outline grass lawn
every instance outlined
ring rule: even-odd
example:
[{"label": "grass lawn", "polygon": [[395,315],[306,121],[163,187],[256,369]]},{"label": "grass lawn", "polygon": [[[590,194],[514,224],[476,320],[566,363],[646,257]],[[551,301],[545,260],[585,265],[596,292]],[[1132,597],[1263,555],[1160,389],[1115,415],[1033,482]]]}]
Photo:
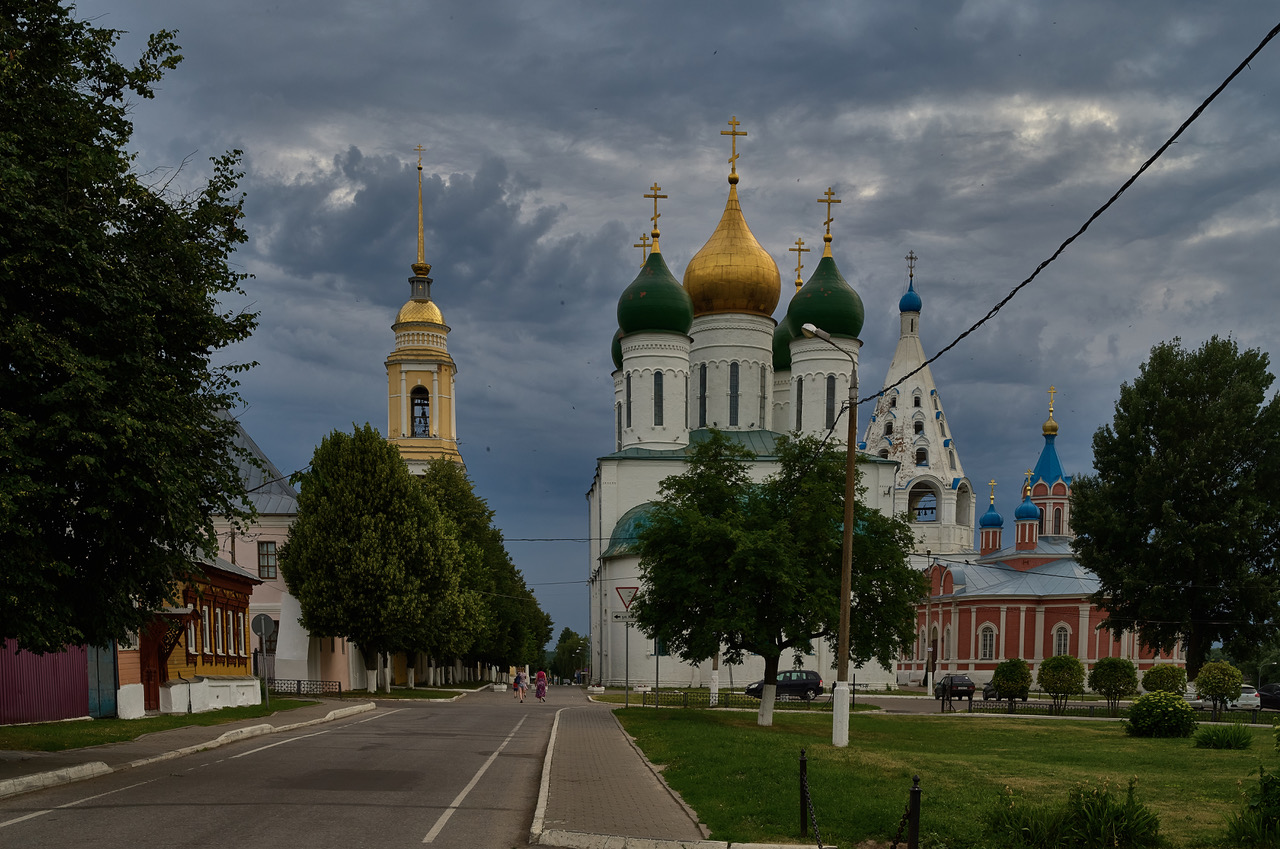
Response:
[{"label": "grass lawn", "polygon": [[144,734],[190,726],[214,726],[239,720],[263,717],[317,703],[313,700],[273,698],[269,708],[263,705],[233,707],[193,714],[170,714],[129,720],[113,719],[92,719],[4,726],[0,726],[0,749],[24,751],[61,751],[136,739]]},{"label": "grass lawn", "polygon": [[922,792],[921,836],[925,847],[989,847],[981,832],[985,813],[997,803],[1006,787],[1021,801],[1063,803],[1070,788],[1081,782],[1109,781],[1122,802],[1129,778],[1136,777],[1138,797],[1160,817],[1161,831],[1172,848],[1220,845],[1224,818],[1242,806],[1242,786],[1257,786],[1250,776],[1261,766],[1278,767],[1270,729],[1254,728],[1254,747],[1244,750],[1195,749],[1192,739],[1144,739],[1127,737],[1119,723],[984,716],[906,716],[862,714],[852,722],[848,749],[833,748],[829,714],[775,713],[773,728],[759,728],[750,713],[630,708],[618,711],[619,719],[653,763],[665,766],[663,775],[710,827],[713,839],[748,842],[799,842],[798,760],[801,748],[807,750],[809,782],[823,842],[849,848],[869,839],[885,843],[896,835],[914,775],[920,775]]}]

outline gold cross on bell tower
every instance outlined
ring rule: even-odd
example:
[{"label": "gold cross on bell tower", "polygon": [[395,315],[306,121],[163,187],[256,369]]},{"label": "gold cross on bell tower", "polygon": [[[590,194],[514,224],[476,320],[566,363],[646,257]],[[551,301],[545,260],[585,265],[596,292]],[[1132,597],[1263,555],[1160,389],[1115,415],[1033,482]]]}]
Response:
[{"label": "gold cross on bell tower", "polygon": [[918,259],[913,250],[909,250],[908,255],[904,258],[907,262],[909,273],[909,278],[913,281],[914,271],[914,267]]},{"label": "gold cross on bell tower", "polygon": [[1050,398],[1049,411],[1052,415],[1054,408],[1054,396],[1056,392],[1056,388],[1051,385],[1050,389],[1048,391]]},{"label": "gold cross on bell tower", "polygon": [[639,242],[633,245],[633,247],[640,248],[642,249],[642,267],[647,260],[648,252],[650,245],[649,236],[646,234],[642,234]]},{"label": "gold cross on bell tower", "polygon": [[422,153],[426,149],[420,144],[414,149],[418,154],[417,166],[418,178],[418,233],[417,262],[412,266],[415,276],[426,277],[430,270],[430,265],[425,263],[425,246],[422,192]]},{"label": "gold cross on bell tower", "polygon": [[736,138],[740,136],[744,137],[749,134],[745,131],[738,131],[740,124],[735,114],[728,123],[731,129],[727,131],[720,131],[720,135],[727,135],[731,137],[731,156],[728,161],[731,166],[731,173],[736,174],[736,161],[739,156],[736,152]]},{"label": "gold cross on bell tower", "polygon": [[994,505],[994,494],[996,486],[996,481],[993,479],[989,481],[990,491],[990,496],[991,504]]},{"label": "gold cross on bell tower", "polygon": [[831,205],[841,203],[841,199],[835,199],[832,187],[828,187],[827,191],[824,193],[824,197],[816,201],[821,204],[826,204],[827,208],[827,217],[824,223],[826,230],[826,241],[830,241],[830,225],[833,220],[831,213]]},{"label": "gold cross on bell tower", "polygon": [[665,199],[669,196],[661,193],[662,189],[655,181],[650,188],[650,193],[643,195],[645,198],[653,200],[654,212],[651,218],[652,225],[652,237],[653,241],[652,250],[656,252],[660,252],[658,241],[660,236],[660,232],[658,226],[658,220],[660,217],[658,210],[658,199]]},{"label": "gold cross on bell tower", "polygon": [[802,237],[798,237],[796,241],[796,247],[789,248],[788,251],[797,253],[797,258],[796,277],[795,284],[798,292],[802,285],[801,272],[803,268],[803,261],[802,254],[805,252],[811,252],[810,248],[804,247],[804,242]]}]

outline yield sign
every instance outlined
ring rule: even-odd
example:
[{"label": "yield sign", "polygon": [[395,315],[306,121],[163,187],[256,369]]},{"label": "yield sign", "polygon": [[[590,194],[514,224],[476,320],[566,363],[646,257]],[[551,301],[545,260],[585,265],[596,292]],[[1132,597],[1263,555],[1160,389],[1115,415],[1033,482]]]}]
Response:
[{"label": "yield sign", "polygon": [[639,586],[633,586],[631,587],[616,587],[616,591],[624,605],[624,609],[628,609],[638,594]]}]

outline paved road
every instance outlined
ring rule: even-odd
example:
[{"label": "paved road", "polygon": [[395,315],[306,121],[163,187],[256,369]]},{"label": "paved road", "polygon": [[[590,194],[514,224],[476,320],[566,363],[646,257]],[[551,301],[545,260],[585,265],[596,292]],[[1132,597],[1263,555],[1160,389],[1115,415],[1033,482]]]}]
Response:
[{"label": "paved road", "polygon": [[81,846],[146,848],[163,847],[271,846],[275,849],[331,847],[524,847],[537,799],[540,771],[555,711],[552,706],[495,695],[469,699],[466,707],[416,702],[386,703],[375,711],[320,726],[245,741],[203,753],[0,801],[0,846],[8,848]]}]

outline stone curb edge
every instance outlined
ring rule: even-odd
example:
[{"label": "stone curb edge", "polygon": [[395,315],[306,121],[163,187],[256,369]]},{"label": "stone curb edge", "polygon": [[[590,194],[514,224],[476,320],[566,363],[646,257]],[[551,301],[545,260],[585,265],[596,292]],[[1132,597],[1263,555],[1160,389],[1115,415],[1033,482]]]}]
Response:
[{"label": "stone curb edge", "polygon": [[331,710],[325,717],[298,723],[276,726],[266,723],[228,731],[209,742],[180,748],[154,756],[133,761],[114,768],[102,762],[92,762],[31,775],[0,781],[0,799],[50,787],[57,786],[168,760],[220,747],[230,743],[267,734],[285,732],[328,722],[376,709],[376,705],[371,702]]},{"label": "stone curb edge", "polygon": [[553,830],[547,830],[542,833],[536,845],[560,847],[567,849],[797,849],[811,844],[787,844],[731,843],[720,841],[678,841],[650,838],[609,835]]}]

